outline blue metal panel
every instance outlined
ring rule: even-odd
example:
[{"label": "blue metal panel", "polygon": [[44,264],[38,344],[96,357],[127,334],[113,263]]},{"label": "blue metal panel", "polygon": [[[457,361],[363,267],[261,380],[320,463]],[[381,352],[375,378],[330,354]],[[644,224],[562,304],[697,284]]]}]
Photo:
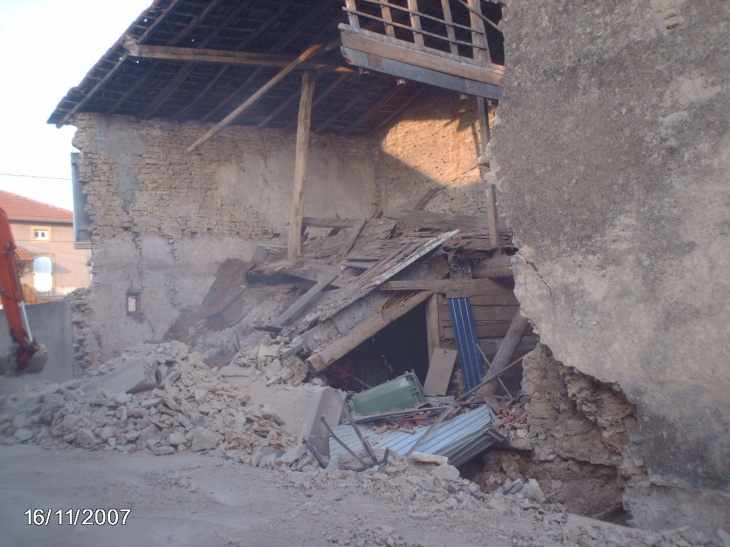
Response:
[{"label": "blue metal panel", "polygon": [[[494,425],[496,418],[488,406],[482,406],[440,424],[433,431],[427,440],[418,448],[418,452],[447,456],[451,465],[461,465],[487,448],[497,440],[487,431]],[[376,435],[372,428],[360,426],[361,433],[375,449],[389,449],[404,456],[430,427],[426,426],[419,427],[414,434],[407,433],[395,430]],[[353,450],[360,451],[362,447],[352,427],[346,424],[334,428],[335,434]],[[346,452],[343,448],[330,437],[330,456],[335,457]]]},{"label": "blue metal panel", "polygon": [[475,387],[482,381],[485,372],[483,360],[477,349],[477,335],[471,303],[469,298],[454,298],[447,299],[454,331],[461,369],[463,374],[465,389],[469,391]]}]

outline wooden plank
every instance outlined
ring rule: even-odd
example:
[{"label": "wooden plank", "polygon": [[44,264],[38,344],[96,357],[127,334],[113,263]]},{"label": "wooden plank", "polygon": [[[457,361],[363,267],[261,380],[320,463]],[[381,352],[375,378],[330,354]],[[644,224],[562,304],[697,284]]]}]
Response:
[{"label": "wooden plank", "polygon": [[420,48],[407,42],[382,35],[362,29],[355,31],[346,26],[340,25],[343,47],[352,49],[376,56],[451,75],[495,86],[501,86],[501,79],[505,69],[496,65],[489,68],[468,58],[457,56],[430,48]]},{"label": "wooden plank", "polygon": [[[360,28],[360,25],[358,15],[354,13],[348,12],[348,21],[351,27]],[[345,5],[348,10],[357,11],[356,0],[345,0]]]},{"label": "wooden plank", "polygon": [[361,232],[367,221],[367,219],[362,219],[356,221],[352,228],[350,228],[350,232],[348,238],[342,247],[341,256],[347,256]]},{"label": "wooden plank", "polygon": [[472,267],[472,275],[476,278],[506,278],[513,277],[514,275],[512,263],[512,257],[507,255],[501,255],[499,256],[482,261]]},{"label": "wooden plank", "polygon": [[439,295],[434,294],[427,302],[426,307],[426,324],[427,342],[429,355],[432,355],[434,350],[439,347],[440,336],[439,335]]},{"label": "wooden plank", "polygon": [[472,42],[477,46],[483,47],[473,47],[473,58],[485,63],[490,64],[489,52],[483,49],[487,46],[485,26],[482,20],[481,5],[481,0],[467,0],[468,4],[471,26],[474,30],[472,33]]},{"label": "wooden plank", "polygon": [[430,290],[436,293],[444,293],[448,291],[465,290],[472,290],[480,292],[481,294],[490,293],[504,294],[512,291],[488,279],[427,279],[425,280],[405,280],[389,281],[380,285],[381,290],[399,291],[406,290]]},{"label": "wooden plank", "polygon": [[476,306],[472,305],[472,309],[475,321],[512,321],[519,311],[519,306]]},{"label": "wooden plank", "polygon": [[372,337],[389,324],[401,317],[428,299],[432,294],[428,292],[421,292],[384,310],[369,317],[351,329],[346,333],[318,348],[306,361],[312,371],[319,372],[339,359]]},{"label": "wooden plank", "polygon": [[508,306],[519,305],[519,302],[513,292],[509,290],[509,293],[493,293],[471,297],[472,306]]},{"label": "wooden plank", "polygon": [[268,91],[295,69],[301,64],[310,58],[325,45],[321,43],[312,46],[306,50],[270,80],[242,104],[232,112],[191,146],[187,150],[188,153],[192,153],[234,121],[244,112],[254,104]]},{"label": "wooden plank", "polygon": [[446,393],[458,352],[455,350],[437,348],[433,350],[430,361],[427,376],[423,388],[424,396],[441,396],[446,395]]},{"label": "wooden plank", "polygon": [[[503,341],[491,363],[491,368],[493,375],[501,372],[511,361],[529,325],[529,321],[518,313],[512,321]],[[494,394],[497,388],[497,384],[487,384],[479,392],[485,394]]]},{"label": "wooden plank", "polygon": [[337,228],[350,228],[355,224],[356,220],[342,219],[329,219],[313,217],[303,217],[302,222],[302,226],[307,227]]},{"label": "wooden plank", "polygon": [[329,285],[337,288],[341,287],[343,283],[337,276],[341,269],[337,266],[329,266],[325,264],[315,264],[308,262],[303,265],[294,264],[296,265],[280,270],[285,274],[304,279],[318,283],[326,278],[331,280]]},{"label": "wooden plank", "polygon": [[[416,13],[409,13],[411,27],[416,30],[422,30],[420,18]],[[422,48],[424,47],[424,41],[423,34],[418,32],[413,32],[414,39],[414,43],[418,46]],[[407,0],[407,4],[409,9],[413,12],[418,12],[418,4],[417,0]]]},{"label": "wooden plank", "polygon": [[277,327],[281,327],[288,321],[298,313],[321,292],[332,282],[339,272],[338,272],[321,280],[317,283],[284,312],[272,322],[270,326]]},{"label": "wooden plank", "polygon": [[[223,64],[234,66],[255,66],[284,68],[294,61],[295,56],[279,54],[197,48],[140,45],[135,42],[127,41],[124,45],[129,56],[133,57],[197,63]],[[325,61],[308,61],[300,64],[298,69],[323,69],[328,68],[337,71],[345,71],[353,74],[355,71],[339,64]]]},{"label": "wooden plank", "polygon": [[456,43],[454,43],[456,39],[455,30],[451,23],[453,23],[453,19],[450,6],[450,0],[441,0],[442,9],[444,17],[446,23],[446,29],[448,38],[454,42],[450,42],[450,52],[455,55],[459,55],[458,47]]},{"label": "wooden plank", "polygon": [[303,76],[302,83],[302,90],[299,110],[296,142],[294,184],[288,241],[288,258],[293,259],[301,255],[301,236],[304,205],[304,195],[308,163],[310,130],[312,103],[316,74],[312,71],[306,71]]}]

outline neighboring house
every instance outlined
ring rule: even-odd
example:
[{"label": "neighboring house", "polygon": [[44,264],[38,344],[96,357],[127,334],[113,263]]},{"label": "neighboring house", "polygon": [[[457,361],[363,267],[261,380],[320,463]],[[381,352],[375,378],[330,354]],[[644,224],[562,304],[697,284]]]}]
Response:
[{"label": "neighboring house", "polygon": [[89,250],[74,248],[74,217],[71,211],[26,198],[6,191],[0,191],[0,205],[8,215],[16,245],[20,248],[17,253],[24,265],[21,271],[21,283],[31,287],[44,298],[65,295],[78,288],[90,285]]}]

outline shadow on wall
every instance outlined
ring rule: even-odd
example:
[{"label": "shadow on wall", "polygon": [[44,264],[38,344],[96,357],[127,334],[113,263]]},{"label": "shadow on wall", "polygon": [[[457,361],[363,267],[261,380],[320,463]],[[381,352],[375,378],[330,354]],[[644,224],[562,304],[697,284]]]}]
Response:
[{"label": "shadow on wall", "polygon": [[430,90],[392,125],[380,134],[379,151],[380,157],[376,157],[376,176],[380,185],[384,211],[412,210],[420,205],[431,211],[453,214],[477,214],[486,212],[486,203],[482,178],[477,160],[481,153],[481,147],[476,99],[470,96],[462,101],[458,93],[434,88]]}]

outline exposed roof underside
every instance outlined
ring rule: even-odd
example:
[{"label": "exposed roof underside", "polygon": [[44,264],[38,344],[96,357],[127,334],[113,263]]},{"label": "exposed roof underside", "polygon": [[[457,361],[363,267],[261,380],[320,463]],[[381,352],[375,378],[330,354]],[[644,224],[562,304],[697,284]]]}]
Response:
[{"label": "exposed roof underside", "polygon": [[[123,42],[130,37],[139,43],[150,46],[166,46],[266,53],[296,56],[314,43],[330,41],[340,35],[336,25],[346,20],[342,0],[156,0],[88,73],[84,80],[63,98],[49,119],[49,123],[60,125],[67,123],[76,111],[136,116],[143,119],[158,118],[178,121],[193,120],[217,123],[281,70],[281,67],[259,67],[174,61],[132,57],[126,53]],[[412,81],[397,87],[395,78],[372,72],[365,74],[324,71],[317,78],[312,117],[312,131],[324,133],[367,135],[385,124],[417,97],[426,86]],[[292,72],[238,119],[237,123],[277,128],[292,128],[296,126],[301,72]],[[335,64],[345,64],[339,51],[337,47],[326,56]],[[430,0],[421,0],[427,11]]]}]

